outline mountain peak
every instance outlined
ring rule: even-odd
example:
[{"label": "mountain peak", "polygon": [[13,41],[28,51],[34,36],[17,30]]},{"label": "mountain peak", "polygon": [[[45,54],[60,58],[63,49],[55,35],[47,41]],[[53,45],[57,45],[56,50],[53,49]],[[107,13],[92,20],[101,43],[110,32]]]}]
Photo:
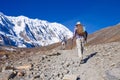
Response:
[{"label": "mountain peak", "polygon": [[14,17],[12,16],[4,16],[0,23],[0,36],[2,40],[3,45],[9,45],[19,47],[31,47],[40,46],[44,46],[58,42],[60,42],[63,38],[65,35],[67,39],[68,38],[72,37],[72,32],[67,28],[63,25],[55,22],[53,23],[48,22],[48,21],[36,19],[31,19],[27,17],[23,16]]}]

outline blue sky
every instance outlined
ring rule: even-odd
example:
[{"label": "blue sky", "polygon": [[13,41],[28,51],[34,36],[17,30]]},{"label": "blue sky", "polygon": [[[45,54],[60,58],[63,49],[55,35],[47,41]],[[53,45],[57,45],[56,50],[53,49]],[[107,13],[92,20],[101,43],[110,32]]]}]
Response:
[{"label": "blue sky", "polygon": [[86,30],[90,33],[92,33],[100,29],[105,27],[114,25],[120,22],[120,0],[1,0],[0,3],[0,11],[4,13],[5,15],[12,16],[17,16],[22,15],[26,16],[30,18],[37,18],[42,20],[46,20],[50,22],[56,22],[60,23],[64,25],[72,31],[73,31],[75,25],[77,21],[81,21],[81,23],[85,26]]}]

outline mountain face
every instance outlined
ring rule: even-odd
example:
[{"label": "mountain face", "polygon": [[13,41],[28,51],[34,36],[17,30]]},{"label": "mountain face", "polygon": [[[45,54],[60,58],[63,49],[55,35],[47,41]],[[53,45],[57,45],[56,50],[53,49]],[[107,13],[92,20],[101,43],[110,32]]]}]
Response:
[{"label": "mountain face", "polygon": [[97,44],[106,43],[113,42],[120,41],[120,22],[119,24],[109,27],[105,28],[94,33],[89,35],[88,40],[88,44]]},{"label": "mountain face", "polygon": [[68,38],[72,37],[72,32],[64,26],[62,24],[56,23],[51,23],[43,20],[35,19],[31,19],[24,16],[13,17],[4,15],[3,13],[0,13],[0,44],[3,45],[7,45],[19,47],[31,47],[40,46],[44,46],[58,42],[60,42],[65,36],[68,40]]}]

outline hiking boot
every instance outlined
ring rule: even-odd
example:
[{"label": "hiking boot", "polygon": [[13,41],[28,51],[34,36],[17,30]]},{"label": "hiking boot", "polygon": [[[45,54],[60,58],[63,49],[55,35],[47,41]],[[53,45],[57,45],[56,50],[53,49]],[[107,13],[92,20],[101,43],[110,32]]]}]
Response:
[{"label": "hiking boot", "polygon": [[84,64],[85,63],[84,60],[81,60],[80,64]]}]

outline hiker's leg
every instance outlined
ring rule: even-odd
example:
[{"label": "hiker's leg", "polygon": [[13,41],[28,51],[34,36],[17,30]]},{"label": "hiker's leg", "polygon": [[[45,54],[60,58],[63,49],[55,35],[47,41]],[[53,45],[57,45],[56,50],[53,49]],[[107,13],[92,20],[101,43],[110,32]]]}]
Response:
[{"label": "hiker's leg", "polygon": [[62,42],[62,48],[64,51],[65,47],[65,42]]},{"label": "hiker's leg", "polygon": [[62,51],[64,48],[64,42],[62,42]]},{"label": "hiker's leg", "polygon": [[63,42],[63,49],[65,49],[65,42]]},{"label": "hiker's leg", "polygon": [[78,56],[81,60],[82,57],[81,50],[81,47],[80,38],[77,38],[76,41],[77,50]]},{"label": "hiker's leg", "polygon": [[85,42],[84,37],[81,38],[82,44],[83,49],[84,51]]},{"label": "hiker's leg", "polygon": [[81,48],[82,46],[82,54],[81,52],[82,56],[82,60],[83,59],[83,55],[84,51],[85,47],[84,49],[85,44],[84,37],[81,38],[82,44]]}]

